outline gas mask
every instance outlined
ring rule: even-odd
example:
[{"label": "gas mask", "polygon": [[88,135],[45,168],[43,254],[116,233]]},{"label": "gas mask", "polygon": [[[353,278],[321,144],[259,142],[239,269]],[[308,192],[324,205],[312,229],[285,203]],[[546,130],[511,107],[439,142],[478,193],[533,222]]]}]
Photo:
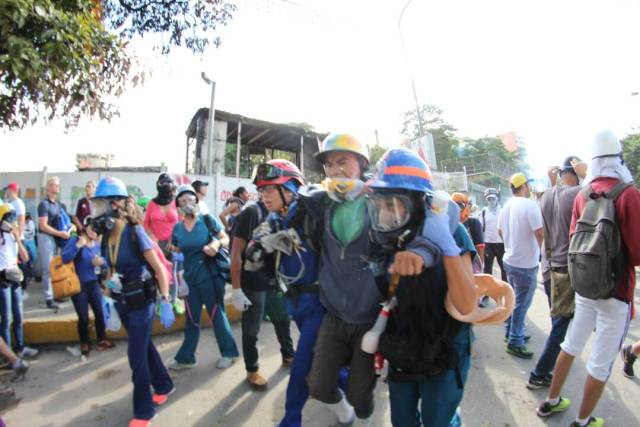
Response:
[{"label": "gas mask", "polygon": [[92,214],[91,225],[92,229],[99,235],[104,235],[113,229],[115,225],[115,221],[119,216],[118,211],[113,209],[111,204],[111,200],[102,198],[99,198],[91,200],[91,210]]},{"label": "gas mask", "polygon": [[188,193],[184,193],[179,197],[178,202],[178,208],[181,214],[185,216],[194,216],[198,213],[197,199],[195,195]]},{"label": "gas mask", "polygon": [[365,183],[359,179],[355,179],[339,177],[327,178],[320,183],[326,191],[328,196],[333,200],[339,202],[356,200],[364,190]]},{"label": "gas mask", "polygon": [[402,249],[414,238],[424,217],[425,209],[425,201],[423,196],[406,192],[375,192],[367,196],[367,206],[370,222],[370,238],[376,247],[378,254],[389,254]]}]

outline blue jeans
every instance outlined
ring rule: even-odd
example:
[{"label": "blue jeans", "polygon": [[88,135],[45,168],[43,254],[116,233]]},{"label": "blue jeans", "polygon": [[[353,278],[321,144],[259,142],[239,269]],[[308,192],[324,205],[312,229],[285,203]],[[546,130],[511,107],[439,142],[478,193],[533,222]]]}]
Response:
[{"label": "blue jeans", "polygon": [[120,299],[115,305],[122,323],[128,333],[128,360],[132,373],[134,417],[138,419],[150,420],[154,416],[155,412],[152,400],[151,385],[157,394],[165,394],[173,390],[173,383],[151,338],[152,329],[155,312],[155,304],[150,301],[146,307],[132,310]]},{"label": "blue jeans", "polygon": [[282,357],[290,357],[294,356],[293,342],[290,333],[290,319],[285,306],[283,297],[278,296],[276,292],[271,290],[267,291],[256,291],[243,289],[243,291],[252,304],[242,315],[242,340],[243,354],[245,365],[247,372],[257,372],[259,367],[258,358],[257,339],[260,328],[265,312],[269,317],[274,326],[277,338],[280,344]]},{"label": "blue jeans", "polygon": [[75,310],[78,316],[78,322],[77,326],[80,342],[87,345],[89,342],[88,330],[89,324],[89,307],[90,305],[94,315],[97,341],[99,342],[105,339],[105,328],[103,311],[102,306],[102,292],[98,281],[81,284],[81,292],[71,297]]},{"label": "blue jeans", "polygon": [[[430,427],[440,427],[457,426],[460,422],[456,410],[462,399],[464,389],[458,386],[455,370],[447,370],[424,381],[404,382],[389,381],[389,397],[391,412],[391,419],[393,427],[410,427],[423,425]],[[454,344],[458,357],[458,365],[463,385],[466,381],[470,365],[470,354],[471,332],[469,326],[465,326],[454,339]],[[415,415],[420,400],[419,416]]]},{"label": "blue jeans", "polygon": [[49,301],[53,299],[53,293],[49,268],[52,258],[56,255],[57,249],[57,245],[54,237],[41,232],[38,235],[38,257],[41,267],[42,281],[43,293],[46,301]]},{"label": "blue jeans", "polygon": [[[19,353],[24,347],[23,320],[23,312],[22,289],[19,283],[7,282],[3,283],[8,287],[0,289],[0,313],[1,317],[0,326],[0,334],[10,348]],[[15,338],[15,344],[12,346],[12,336],[10,328],[11,324]]]},{"label": "blue jeans", "polygon": [[546,341],[544,349],[535,367],[531,372],[530,379],[542,379],[549,375],[553,369],[560,350],[560,345],[564,340],[571,318],[569,317],[556,316],[551,318],[552,326],[549,336]]},{"label": "blue jeans", "polygon": [[231,358],[240,356],[238,351],[224,307],[224,280],[219,276],[215,276],[215,283],[210,281],[195,285],[189,284],[189,293],[185,301],[187,312],[183,342],[174,359],[180,363],[191,364],[196,362],[195,353],[198,344],[200,332],[200,325],[202,306],[204,305],[209,316],[215,311],[212,321],[214,334],[217,342],[219,350],[222,356]]},{"label": "blue jeans", "polygon": [[509,339],[509,346],[516,347],[520,347],[524,346],[524,326],[526,315],[532,302],[535,293],[538,267],[530,268],[523,268],[515,267],[503,262],[508,278],[509,283],[512,287],[515,293],[516,298],[515,305],[512,315],[506,329],[506,334]]}]

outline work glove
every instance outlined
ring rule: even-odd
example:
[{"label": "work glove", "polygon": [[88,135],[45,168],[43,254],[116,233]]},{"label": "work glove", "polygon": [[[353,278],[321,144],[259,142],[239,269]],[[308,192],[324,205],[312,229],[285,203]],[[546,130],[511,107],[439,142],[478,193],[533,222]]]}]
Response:
[{"label": "work glove", "polygon": [[165,329],[169,329],[175,322],[175,317],[172,305],[167,301],[162,301],[160,304],[160,321]]},{"label": "work glove", "polygon": [[250,300],[245,295],[241,288],[234,288],[232,291],[232,303],[237,310],[243,312],[247,310],[252,304]]},{"label": "work glove", "polygon": [[450,231],[450,221],[449,216],[445,213],[439,213],[437,214],[431,211],[426,212],[422,236],[439,248],[445,256],[460,256],[460,249]]}]

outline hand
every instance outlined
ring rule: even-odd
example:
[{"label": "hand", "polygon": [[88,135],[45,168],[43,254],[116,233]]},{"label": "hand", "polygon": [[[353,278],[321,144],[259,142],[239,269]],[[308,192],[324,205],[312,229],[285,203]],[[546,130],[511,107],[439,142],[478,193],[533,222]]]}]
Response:
[{"label": "hand", "polygon": [[448,215],[442,214],[435,214],[431,212],[428,212],[425,219],[424,225],[423,236],[429,241],[442,250],[443,254],[446,256],[460,256],[460,249],[456,243],[451,233]]},{"label": "hand", "polygon": [[234,288],[232,291],[232,303],[237,310],[243,312],[247,310],[252,304],[250,300],[245,295],[241,288]]},{"label": "hand", "polygon": [[401,276],[417,275],[421,273],[424,267],[424,262],[421,256],[409,251],[402,251],[395,254],[394,261],[388,270],[390,274],[398,273]]},{"label": "hand", "polygon": [[587,173],[587,169],[588,167],[586,163],[582,161],[579,162],[575,160],[571,162],[572,167],[573,166],[574,170],[579,177],[583,179],[586,177]]},{"label": "hand", "polygon": [[104,264],[104,260],[100,255],[96,255],[92,260],[93,267],[94,266],[101,266]]},{"label": "hand", "polygon": [[169,329],[175,322],[175,317],[172,305],[168,301],[164,300],[160,302],[160,321],[165,329]]},{"label": "hand", "polygon": [[219,241],[215,241],[203,247],[203,251],[207,256],[212,257],[216,256],[220,247],[220,245]]},{"label": "hand", "polygon": [[19,234],[19,229],[16,227],[11,226],[11,234],[15,239],[17,242],[21,242],[21,238]]},{"label": "hand", "polygon": [[70,239],[71,235],[70,232],[60,231],[58,237],[59,237],[64,240],[66,240]]},{"label": "hand", "polygon": [[[87,245],[88,241],[88,240],[85,235],[81,235],[78,239],[76,245],[77,248],[79,249]],[[95,262],[94,263],[94,265],[97,265]]]}]

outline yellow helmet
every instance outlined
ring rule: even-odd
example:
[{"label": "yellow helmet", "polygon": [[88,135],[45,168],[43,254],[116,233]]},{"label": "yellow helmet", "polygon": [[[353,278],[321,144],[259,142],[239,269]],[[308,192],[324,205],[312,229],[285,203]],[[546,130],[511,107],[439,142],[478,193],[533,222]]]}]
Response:
[{"label": "yellow helmet", "polygon": [[346,133],[331,133],[322,141],[320,151],[315,155],[316,159],[323,163],[326,156],[329,152],[342,151],[351,152],[358,155],[364,159],[365,163],[365,168],[369,163],[368,150],[366,146],[353,136]]}]

